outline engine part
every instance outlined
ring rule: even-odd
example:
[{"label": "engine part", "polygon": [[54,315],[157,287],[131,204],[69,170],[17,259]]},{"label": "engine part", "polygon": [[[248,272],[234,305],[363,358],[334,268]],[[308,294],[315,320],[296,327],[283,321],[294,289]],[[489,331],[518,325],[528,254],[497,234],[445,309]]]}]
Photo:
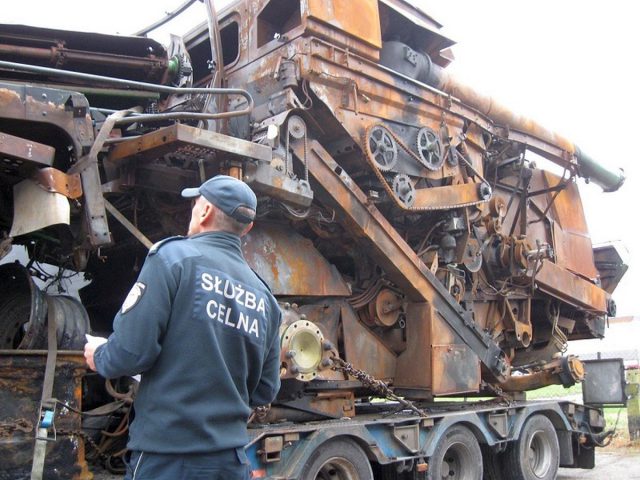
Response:
[{"label": "engine part", "polygon": [[389,171],[394,167],[398,159],[398,147],[393,137],[388,133],[386,129],[375,125],[370,131],[366,140],[372,153],[373,159],[378,169],[382,171]]},{"label": "engine part", "polygon": [[394,177],[392,185],[393,191],[398,199],[408,208],[411,208],[413,206],[415,199],[415,189],[411,180],[409,176],[404,174],[399,174]]},{"label": "engine part", "polygon": [[432,171],[436,171],[440,169],[444,163],[444,159],[441,142],[437,132],[426,127],[423,127],[418,131],[416,141],[416,146],[419,157],[423,166]]},{"label": "engine part", "polygon": [[310,381],[317,375],[317,371],[321,364],[323,356],[323,337],[320,331],[316,326],[309,322],[302,320],[289,325],[282,334],[282,350],[289,365],[289,371],[296,376],[297,379],[303,381]]},{"label": "engine part", "polygon": [[383,327],[392,327],[399,321],[403,313],[402,306],[402,299],[397,293],[389,289],[384,288],[379,292],[374,301],[369,304],[369,308],[370,318],[373,318],[375,325]]}]

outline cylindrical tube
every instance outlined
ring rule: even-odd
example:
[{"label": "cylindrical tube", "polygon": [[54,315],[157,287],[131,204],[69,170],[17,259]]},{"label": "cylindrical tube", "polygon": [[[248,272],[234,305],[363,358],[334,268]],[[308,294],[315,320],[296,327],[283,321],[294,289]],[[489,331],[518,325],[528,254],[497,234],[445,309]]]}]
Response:
[{"label": "cylindrical tube", "polygon": [[597,184],[606,192],[612,192],[618,190],[623,184],[626,178],[623,170],[620,168],[614,171],[609,169],[598,163],[576,146],[576,156],[578,161],[579,175]]}]

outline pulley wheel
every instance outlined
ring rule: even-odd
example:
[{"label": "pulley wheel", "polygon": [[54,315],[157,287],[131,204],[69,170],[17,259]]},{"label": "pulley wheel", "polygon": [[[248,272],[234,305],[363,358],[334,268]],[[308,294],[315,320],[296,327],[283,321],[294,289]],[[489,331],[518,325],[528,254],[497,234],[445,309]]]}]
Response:
[{"label": "pulley wheel", "polygon": [[436,171],[440,169],[444,162],[442,147],[438,134],[430,128],[425,127],[418,130],[416,141],[417,152],[422,165],[432,171]]},{"label": "pulley wheel", "polygon": [[384,171],[388,171],[394,167],[398,158],[398,148],[396,142],[388,131],[384,127],[376,126],[371,129],[367,140],[370,152],[371,152],[374,162],[379,170]]},{"label": "pulley wheel", "polygon": [[373,308],[374,320],[377,325],[384,327],[390,327],[396,324],[399,319],[402,312],[402,306],[400,297],[390,289],[384,288],[377,294]]},{"label": "pulley wheel", "polygon": [[415,200],[415,188],[413,185],[409,176],[405,174],[399,174],[394,177],[392,185],[393,191],[396,196],[405,207],[408,208],[412,207]]},{"label": "pulley wheel", "polygon": [[306,125],[303,119],[296,115],[292,115],[294,116],[289,117],[287,124],[289,135],[296,139],[302,139],[306,132]]}]

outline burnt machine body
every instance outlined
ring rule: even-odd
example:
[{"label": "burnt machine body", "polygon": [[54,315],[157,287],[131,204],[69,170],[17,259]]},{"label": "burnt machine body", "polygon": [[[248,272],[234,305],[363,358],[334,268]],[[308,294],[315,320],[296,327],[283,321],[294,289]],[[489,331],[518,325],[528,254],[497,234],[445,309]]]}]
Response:
[{"label": "burnt machine body", "polygon": [[[3,252],[23,244],[34,262],[44,262],[83,273],[92,282],[79,293],[93,331],[106,333],[152,242],[186,231],[190,208],[178,192],[218,173],[234,175],[251,185],[259,196],[259,219],[242,244],[248,262],[269,284],[282,305],[282,389],[272,415],[324,417],[353,416],[356,401],[372,392],[335,367],[336,356],[383,381],[404,398],[430,400],[437,396],[520,392],[553,383],[572,384],[584,376],[580,361],[563,355],[570,340],[602,337],[607,316],[616,314],[611,294],[625,269],[612,246],[593,251],[575,179],[585,176],[609,191],[623,185],[623,173],[603,168],[566,139],[476,93],[447,75],[452,41],[441,34],[439,23],[401,0],[306,0],[236,1],[168,47],[143,37],[123,37],[0,25],[0,146],[3,161],[0,173],[0,231]],[[37,323],[30,305],[20,321],[2,323],[8,348],[37,348],[23,338]],[[12,270],[4,276],[20,283],[11,292],[28,283]],[[2,315],[11,309],[13,295],[4,295]],[[537,168],[540,157],[556,168]]]}]

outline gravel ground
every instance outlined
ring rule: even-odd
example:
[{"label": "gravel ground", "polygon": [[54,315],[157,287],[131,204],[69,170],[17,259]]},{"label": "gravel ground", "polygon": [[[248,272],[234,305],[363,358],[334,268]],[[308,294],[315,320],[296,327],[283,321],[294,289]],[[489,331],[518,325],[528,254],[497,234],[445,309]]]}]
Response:
[{"label": "gravel ground", "polygon": [[584,480],[599,479],[606,479],[615,480],[619,479],[632,480],[640,480],[640,452],[636,451],[628,451],[624,449],[604,452],[596,450],[596,466],[593,470],[571,469],[561,468],[557,478],[559,480],[579,478]]}]

